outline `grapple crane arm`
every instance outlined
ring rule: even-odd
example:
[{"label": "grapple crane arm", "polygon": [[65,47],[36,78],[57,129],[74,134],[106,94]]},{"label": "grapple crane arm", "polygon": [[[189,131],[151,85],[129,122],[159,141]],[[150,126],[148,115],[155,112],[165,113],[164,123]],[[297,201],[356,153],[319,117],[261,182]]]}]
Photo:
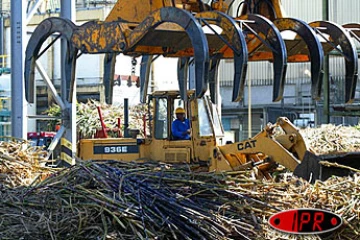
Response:
[{"label": "grapple crane arm", "polygon": [[287,65],[287,54],[285,42],[281,36],[280,32],[272,22],[264,17],[260,15],[252,14],[247,15],[238,20],[249,20],[243,23],[244,27],[244,32],[248,35],[249,41],[257,39],[254,43],[248,44],[248,49],[250,56],[250,60],[263,60],[262,52],[257,51],[261,45],[265,45],[272,53],[271,57],[273,62],[274,75],[273,77],[274,81],[273,88],[273,100],[274,102],[278,101],[282,99],[285,85],[285,80]]},{"label": "grapple crane arm", "polygon": [[[314,31],[308,24],[301,20],[292,18],[280,18],[274,20],[274,23],[280,31],[289,30],[296,32],[306,44],[310,58],[311,66],[311,79],[312,83],[311,88],[312,94],[311,94],[314,99],[319,100],[321,93],[323,74],[323,70],[324,54],[322,46]],[[290,51],[299,51],[302,50],[296,47],[295,45]]]},{"label": "grapple crane arm", "polygon": [[[334,49],[341,53],[344,57],[345,61],[346,72],[345,81],[345,103],[352,103],[355,97],[356,87],[358,76],[358,55],[356,49],[356,47],[349,34],[344,28],[337,24],[331,22],[325,21],[318,21],[308,24],[316,30],[323,39],[326,40],[326,45],[330,45],[330,51]],[[328,39],[320,33],[324,33],[329,35],[331,39]],[[336,47],[340,45],[341,50]]]},{"label": "grapple crane arm", "polygon": [[[30,103],[34,103],[34,85],[35,63],[37,59],[41,56],[40,50],[43,44],[47,38],[56,33],[58,34],[67,41],[68,50],[67,51],[67,60],[65,64],[66,72],[66,80],[67,89],[70,89],[74,83],[74,76],[75,67],[76,63],[77,49],[73,48],[71,42],[71,38],[75,29],[76,29],[76,25],[69,20],[55,17],[46,19],[40,23],[31,36],[28,43],[25,54],[25,69],[24,73],[25,89],[25,96],[26,100]],[[67,98],[71,98],[71,96],[67,96]]]}]

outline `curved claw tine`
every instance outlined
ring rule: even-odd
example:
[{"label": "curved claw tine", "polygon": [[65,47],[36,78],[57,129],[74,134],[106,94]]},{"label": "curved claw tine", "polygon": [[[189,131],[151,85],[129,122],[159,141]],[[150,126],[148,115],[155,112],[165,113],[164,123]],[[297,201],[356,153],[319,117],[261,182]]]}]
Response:
[{"label": "curved claw tine", "polygon": [[274,102],[278,101],[282,99],[285,85],[285,78],[287,66],[287,54],[285,42],[281,36],[280,32],[272,22],[264,17],[259,15],[253,14],[249,14],[247,19],[255,22],[253,23],[245,23],[257,32],[262,34],[266,37],[265,42],[270,45],[273,55],[273,62],[274,74],[273,97]]},{"label": "curved claw tine", "polygon": [[342,27],[350,31],[352,35],[353,34],[355,35],[353,35],[357,40],[359,43],[360,41],[360,24],[358,23],[347,23],[349,24],[342,25]]},{"label": "curved claw tine", "polygon": [[344,28],[337,24],[331,22],[325,21],[317,21],[309,24],[310,26],[315,28],[320,27],[321,29],[320,31],[325,33],[329,35],[335,46],[340,46],[342,54],[345,59],[346,72],[345,83],[345,103],[352,103],[355,97],[356,87],[358,75],[358,63],[356,47],[352,40],[350,35]]},{"label": "curved claw tine", "polygon": [[147,102],[146,101],[147,93],[149,82],[150,71],[153,57],[152,55],[143,55],[142,58],[140,66],[140,101],[143,103]]},{"label": "curved claw tine", "polygon": [[185,101],[187,100],[187,82],[188,72],[189,58],[184,57],[178,59],[178,67],[177,71],[178,75],[178,82],[181,99]]},{"label": "curved claw tine", "polygon": [[[67,55],[65,65],[65,72],[66,70],[65,78],[65,82],[67,91],[66,92],[66,96],[65,96],[69,103],[72,103],[74,99],[73,100],[73,96],[75,81],[75,73],[77,56],[78,50],[72,48],[68,43]],[[76,99],[75,97],[75,101],[76,103]],[[63,78],[62,81],[64,81]]]},{"label": "curved claw tine", "polygon": [[247,56],[246,59],[245,59],[239,56],[234,56],[234,70],[235,68],[234,75],[234,80],[233,91],[232,100],[233,102],[237,102],[241,100],[243,98],[245,85],[246,80],[247,64]]},{"label": "curved claw tine", "polygon": [[113,82],[115,71],[116,57],[116,53],[106,53],[104,59],[104,64],[103,83],[105,91],[105,100],[107,104],[112,104],[113,96],[113,90],[114,80]]},{"label": "curved claw tine", "polygon": [[[208,23],[217,25],[222,28],[223,31],[222,34],[226,35],[229,40],[230,47],[233,51],[234,57],[234,66],[235,72],[233,81],[234,83],[232,101],[236,102],[241,100],[243,97],[247,68],[248,56],[248,51],[245,37],[243,34],[241,29],[234,19],[225,14],[221,12],[215,11],[211,11],[207,12],[201,12],[195,15],[195,17],[200,18],[204,18]],[[216,98],[212,98],[213,102]],[[213,81],[209,79],[209,82]],[[213,68],[214,66],[209,67]],[[211,64],[214,65],[214,63]]]},{"label": "curved claw tine", "polygon": [[313,98],[318,100],[320,98],[322,87],[323,70],[324,54],[322,46],[319,40],[316,35],[315,31],[305,22],[301,20],[292,18],[282,18],[274,20],[274,23],[280,31],[289,30],[296,32],[303,40],[306,44],[308,48],[311,65],[311,78],[312,84],[311,89]]},{"label": "curved claw tine", "polygon": [[24,71],[25,87],[25,96],[26,100],[30,103],[34,103],[34,96],[33,92],[34,86],[34,74],[35,62],[39,56],[38,55],[40,51],[42,45],[49,36],[57,32],[61,34],[61,37],[65,38],[68,42],[67,60],[66,67],[67,88],[70,89],[74,82],[75,75],[74,71],[76,62],[76,58],[77,50],[73,48],[70,42],[71,37],[73,32],[76,27],[74,23],[67,19],[53,17],[47,19],[43,21],[39,24],[30,38],[26,49],[25,58],[25,67]]},{"label": "curved claw tine", "polygon": [[149,29],[153,29],[165,22],[172,22],[182,27],[187,34],[192,44],[194,50],[195,68],[196,93],[197,97],[202,97],[207,90],[209,63],[209,49],[207,39],[201,26],[196,19],[190,12],[174,7],[164,7],[154,11],[142,22],[133,30],[129,37],[129,43],[127,49],[131,49],[137,43],[145,36]]},{"label": "curved claw tine", "polygon": [[220,61],[221,60],[215,57],[211,59],[211,61],[209,73],[209,85],[211,101],[215,104],[217,104],[218,100],[218,70]]}]

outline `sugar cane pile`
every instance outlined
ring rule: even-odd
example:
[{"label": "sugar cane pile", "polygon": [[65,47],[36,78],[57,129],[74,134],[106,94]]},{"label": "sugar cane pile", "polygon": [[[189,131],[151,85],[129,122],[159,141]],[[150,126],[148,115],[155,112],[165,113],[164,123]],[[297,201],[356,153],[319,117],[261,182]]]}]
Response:
[{"label": "sugar cane pile", "polygon": [[327,239],[359,239],[360,223],[360,176],[332,179],[311,185],[299,179],[285,180],[278,183],[272,182],[264,182],[252,179],[250,172],[235,172],[226,174],[204,173],[193,173],[189,168],[152,163],[88,162],[82,163],[60,172],[34,186],[9,189],[4,187],[1,190],[0,215],[0,239],[7,239],[320,239],[319,235],[302,237],[282,234],[271,229],[267,224],[268,216],[285,209],[305,207],[315,207],[341,214],[346,224]]},{"label": "sugar cane pile", "polygon": [[[77,103],[77,114],[76,118],[77,126],[77,131],[80,138],[93,138],[97,130],[101,128],[101,124],[97,108],[99,106],[101,107],[103,119],[106,127],[110,129],[114,129],[118,127],[118,117],[121,121],[121,127],[123,131],[124,117],[124,109],[123,105],[110,105],[93,100],[89,100],[85,103]],[[144,137],[144,117],[147,118],[147,105],[143,104],[139,104],[137,105],[129,107],[129,128],[135,128],[140,130],[139,137]],[[50,116],[57,116],[57,117],[61,115],[61,111],[59,105],[53,105],[45,112]],[[59,122],[50,121],[49,125],[49,129],[54,129],[56,124]],[[112,136],[109,131],[110,137],[118,137],[116,136]],[[145,130],[145,131],[149,132],[149,130]]]},{"label": "sugar cane pile", "polygon": [[317,155],[327,154],[351,152],[360,152],[360,130],[354,127],[350,126],[345,126],[329,124],[325,124],[317,128],[311,128],[301,129],[300,132],[304,139],[308,147],[312,149]]},{"label": "sugar cane pile", "polygon": [[101,107],[103,119],[106,127],[113,129],[117,127],[117,119],[119,118],[123,121],[124,117],[123,116],[123,110],[122,106],[109,105],[102,103],[102,104],[94,100],[90,100],[86,103],[81,103],[77,104],[77,114],[76,118],[77,126],[77,131],[81,138],[93,138],[97,130],[101,128],[101,124],[98,113],[97,106]]},{"label": "sugar cane pile", "polygon": [[9,187],[26,186],[30,184],[40,180],[55,171],[55,169],[48,168],[44,167],[45,159],[47,152],[41,147],[31,146],[30,142],[20,139],[14,139],[14,138],[9,141],[0,141],[0,184]]}]

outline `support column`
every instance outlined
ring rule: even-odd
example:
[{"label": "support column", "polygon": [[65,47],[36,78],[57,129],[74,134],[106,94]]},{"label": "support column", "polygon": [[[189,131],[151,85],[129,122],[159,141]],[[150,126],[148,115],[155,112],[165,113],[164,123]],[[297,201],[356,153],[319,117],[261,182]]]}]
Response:
[{"label": "support column", "polygon": [[25,12],[26,8],[25,3],[27,1],[19,0],[12,0],[11,3],[11,73],[11,117],[11,122],[12,136],[25,139],[27,138],[27,103],[25,99],[24,74],[24,57],[26,29],[25,20]]},{"label": "support column", "polygon": [[[75,87],[71,88],[71,84],[66,84],[66,76],[65,67],[67,48],[67,44],[65,39],[61,39],[61,97],[65,105],[65,110],[63,113],[63,117],[62,128],[66,128],[65,129],[63,137],[71,144],[72,160],[72,164],[75,164],[76,148],[76,86],[76,81],[73,86]],[[61,0],[61,17],[69,19],[74,22],[76,17],[75,1],[70,0]]]},{"label": "support column", "polygon": [[[5,31],[4,24],[4,17],[2,12],[2,8],[0,11],[0,55],[4,55],[4,29]],[[6,64],[6,62],[5,58],[1,58],[0,61],[0,63],[2,68],[6,67],[5,62]]]},{"label": "support column", "polygon": [[[323,116],[322,123],[329,123],[330,121],[330,89],[329,64],[329,55],[326,55],[324,61],[324,76],[323,81],[324,97]],[[329,0],[323,0],[323,20],[325,21],[329,20]]]}]

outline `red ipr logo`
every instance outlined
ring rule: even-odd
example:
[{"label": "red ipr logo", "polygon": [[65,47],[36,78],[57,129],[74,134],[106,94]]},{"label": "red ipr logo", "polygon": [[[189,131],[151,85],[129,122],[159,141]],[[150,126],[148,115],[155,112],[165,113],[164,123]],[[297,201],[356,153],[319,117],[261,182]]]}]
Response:
[{"label": "red ipr logo", "polygon": [[269,224],[275,229],[286,233],[297,234],[318,234],[333,231],[340,227],[343,222],[341,217],[331,212],[325,210],[317,209],[292,209],[290,210],[282,211],[270,217]]}]

